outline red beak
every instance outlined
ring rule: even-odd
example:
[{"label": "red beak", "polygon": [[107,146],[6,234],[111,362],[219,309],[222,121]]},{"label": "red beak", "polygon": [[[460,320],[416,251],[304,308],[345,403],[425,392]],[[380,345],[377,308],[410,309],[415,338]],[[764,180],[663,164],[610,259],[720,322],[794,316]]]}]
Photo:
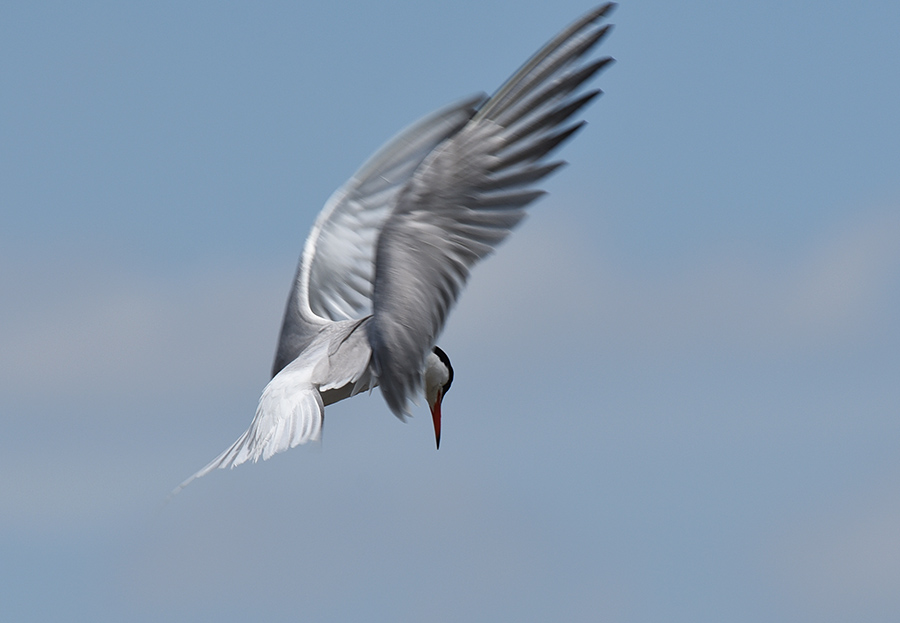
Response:
[{"label": "red beak", "polygon": [[431,409],[435,433],[436,443],[436,448],[439,449],[441,433],[441,404],[443,396],[441,391],[438,391],[437,398],[432,408]]}]

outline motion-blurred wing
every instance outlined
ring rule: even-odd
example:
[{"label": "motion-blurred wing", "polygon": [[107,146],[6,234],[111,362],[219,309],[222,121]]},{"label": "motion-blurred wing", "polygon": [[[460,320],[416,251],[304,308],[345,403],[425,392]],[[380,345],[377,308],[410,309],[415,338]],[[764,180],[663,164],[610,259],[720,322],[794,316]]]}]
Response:
[{"label": "motion-blurred wing", "polygon": [[460,131],[437,148],[423,162],[397,198],[397,206],[384,225],[377,246],[374,288],[374,316],[368,327],[376,374],[388,406],[400,417],[407,411],[407,400],[420,388],[424,359],[441,330],[449,310],[466,281],[471,267],[495,248],[525,215],[525,207],[544,193],[533,186],[563,163],[559,161],[548,162],[546,157],[583,125],[583,121],[567,125],[568,120],[600,93],[598,89],[579,95],[580,87],[613,59],[590,60],[587,55],[608,31],[609,26],[600,27],[596,24],[613,6],[607,3],[584,16],[547,44],[492,96]]},{"label": "motion-blurred wing", "polygon": [[396,205],[397,196],[426,157],[444,140],[458,131],[474,114],[476,106],[484,100],[484,95],[477,95],[433,113],[401,132],[378,151],[339,189],[329,198],[308,236],[287,304],[272,374],[276,374],[296,357],[307,346],[323,320],[340,320],[361,318],[371,313],[375,249],[382,226]]}]

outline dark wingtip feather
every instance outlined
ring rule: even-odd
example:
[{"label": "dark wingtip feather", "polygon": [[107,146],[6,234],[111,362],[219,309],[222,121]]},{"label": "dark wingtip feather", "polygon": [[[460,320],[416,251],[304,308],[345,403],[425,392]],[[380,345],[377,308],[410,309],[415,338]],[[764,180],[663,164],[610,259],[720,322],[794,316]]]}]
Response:
[{"label": "dark wingtip feather", "polygon": [[501,114],[503,109],[515,104],[518,98],[515,94],[515,89],[530,74],[564,45],[568,41],[581,34],[585,36],[584,40],[566,54],[566,58],[581,58],[610,33],[609,25],[605,25],[589,34],[585,32],[597,21],[617,6],[611,2],[597,7],[583,15],[559,33],[535,54],[506,82],[489,98],[473,117],[475,122]]},{"label": "dark wingtip feather", "polygon": [[535,119],[510,133],[508,140],[513,143],[519,141],[533,134],[560,126],[602,93],[598,88],[584,94],[572,101]]},{"label": "dark wingtip feather", "polygon": [[488,191],[506,188],[513,188],[537,182],[551,174],[567,162],[560,160],[542,165],[531,165],[515,171],[501,175],[493,176],[488,176],[480,186],[480,190],[484,191]]},{"label": "dark wingtip feather", "polygon": [[603,5],[599,7],[598,17],[602,16],[606,16],[615,10],[619,5],[615,2],[608,2]]},{"label": "dark wingtip feather", "polygon": [[507,167],[512,166],[521,162],[538,160],[550,153],[564,142],[570,138],[587,123],[583,120],[559,132],[547,136],[523,149],[513,152],[502,157],[499,160],[492,168],[493,171],[497,171]]}]

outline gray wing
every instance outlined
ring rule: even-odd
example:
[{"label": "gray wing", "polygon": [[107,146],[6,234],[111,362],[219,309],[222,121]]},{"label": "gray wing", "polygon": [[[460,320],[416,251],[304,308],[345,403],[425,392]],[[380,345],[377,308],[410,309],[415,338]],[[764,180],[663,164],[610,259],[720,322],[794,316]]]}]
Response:
[{"label": "gray wing", "polygon": [[272,373],[273,377],[305,349],[324,322],[361,318],[372,313],[371,304],[375,249],[381,228],[395,206],[398,194],[425,158],[437,145],[456,132],[471,118],[484,96],[478,95],[437,111],[404,130],[382,147],[339,189],[329,198],[307,238],[287,303]]},{"label": "gray wing", "polygon": [[397,206],[385,223],[377,245],[374,290],[374,315],[368,327],[377,378],[389,408],[401,418],[407,411],[407,401],[421,388],[424,359],[434,343],[473,265],[492,251],[525,215],[525,207],[544,193],[532,186],[564,163],[547,160],[549,154],[583,125],[583,121],[568,125],[569,119],[599,94],[599,90],[579,94],[580,87],[613,59],[590,60],[589,53],[610,29],[596,24],[614,6],[608,3],[589,12],[541,49],[489,99],[458,133],[438,147],[423,162],[397,199]]}]

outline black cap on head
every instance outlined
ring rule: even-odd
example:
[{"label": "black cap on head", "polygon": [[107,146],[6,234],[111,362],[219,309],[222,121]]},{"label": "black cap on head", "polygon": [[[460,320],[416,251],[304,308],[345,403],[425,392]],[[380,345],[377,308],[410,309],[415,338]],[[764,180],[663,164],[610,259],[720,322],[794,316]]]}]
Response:
[{"label": "black cap on head", "polygon": [[452,383],[454,376],[453,368],[448,357],[444,351],[437,346],[433,346],[433,351],[447,368],[448,372],[448,380],[442,387],[442,393],[446,394]]}]

